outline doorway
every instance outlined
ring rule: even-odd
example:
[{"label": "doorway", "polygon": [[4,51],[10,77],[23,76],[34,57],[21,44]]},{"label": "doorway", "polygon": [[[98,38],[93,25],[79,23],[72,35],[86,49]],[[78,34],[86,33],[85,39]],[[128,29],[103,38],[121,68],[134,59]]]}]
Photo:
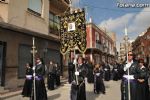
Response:
[{"label": "doorway", "polygon": [[6,43],[1,41],[0,42],[0,86],[4,86],[5,74],[5,67],[4,69],[5,63],[6,49]]}]

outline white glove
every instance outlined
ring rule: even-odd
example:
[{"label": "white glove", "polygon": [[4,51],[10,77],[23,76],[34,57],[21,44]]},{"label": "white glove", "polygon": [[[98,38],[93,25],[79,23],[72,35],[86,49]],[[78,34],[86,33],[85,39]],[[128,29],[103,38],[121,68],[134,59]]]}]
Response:
[{"label": "white glove", "polygon": [[96,73],[96,76],[99,76],[100,74],[101,73]]},{"label": "white glove", "polygon": [[77,64],[77,60],[75,59],[74,58],[73,64]]},{"label": "white glove", "polygon": [[33,73],[34,78],[35,77],[35,73]]},{"label": "white glove", "polygon": [[129,79],[134,79],[134,77],[135,76],[131,75],[130,74]]},{"label": "white glove", "polygon": [[35,70],[35,66],[34,65],[32,69]]},{"label": "white glove", "polygon": [[127,79],[134,79],[134,76],[132,75],[124,75],[123,77]]},{"label": "white glove", "polygon": [[131,64],[132,63],[129,63],[125,65],[124,70],[125,72],[129,67],[130,69]]},{"label": "white glove", "polygon": [[77,71],[76,70],[75,75],[79,75],[79,72]]}]

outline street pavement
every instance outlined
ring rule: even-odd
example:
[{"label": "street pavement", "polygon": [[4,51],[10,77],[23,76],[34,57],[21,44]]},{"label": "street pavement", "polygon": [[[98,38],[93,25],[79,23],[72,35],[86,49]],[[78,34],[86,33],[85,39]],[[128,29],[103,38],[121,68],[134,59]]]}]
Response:
[{"label": "street pavement", "polygon": [[[120,89],[120,81],[112,81],[112,80],[108,82],[105,82],[106,92],[106,94],[94,94],[93,89],[93,84],[86,84],[86,92],[87,100],[121,100]],[[51,91],[47,90],[48,98],[48,100],[70,100],[70,89],[71,85],[66,82],[66,83],[63,84],[59,87],[54,90]],[[29,98],[23,97],[21,96],[23,95],[18,94],[18,95],[4,99],[2,100],[29,100]]]}]

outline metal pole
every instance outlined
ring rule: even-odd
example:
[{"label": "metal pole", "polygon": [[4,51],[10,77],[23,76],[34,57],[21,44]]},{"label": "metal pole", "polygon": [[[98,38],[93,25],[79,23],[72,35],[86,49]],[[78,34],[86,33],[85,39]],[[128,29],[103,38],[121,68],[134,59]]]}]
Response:
[{"label": "metal pole", "polygon": [[69,0],[70,12],[71,14],[72,12],[72,4],[71,0]]},{"label": "metal pole", "polygon": [[[77,59],[75,51],[76,46],[74,49],[74,60],[75,68],[75,72],[77,72]],[[70,4],[69,3],[70,9],[70,13],[72,13],[72,4],[71,0],[69,0]],[[75,75],[76,79],[77,86],[79,84],[78,79],[78,75]]]},{"label": "metal pole", "polygon": [[[125,27],[125,40],[126,52],[127,62],[128,64],[128,38],[127,29]],[[130,91],[130,82],[128,77],[128,100],[131,100]],[[128,76],[129,78],[130,73],[129,72],[129,68],[127,70]]]},{"label": "metal pole", "polygon": [[34,82],[33,86],[34,84],[34,100],[36,100],[36,92],[35,79],[35,38],[33,36],[32,41],[33,39],[33,44],[32,48],[33,60],[32,58],[33,62],[33,72]]},{"label": "metal pole", "polygon": [[[75,47],[74,49],[74,58],[75,62],[74,60],[75,68],[75,72],[77,72],[77,59],[75,51]],[[76,75],[76,80],[77,86],[79,84],[78,80],[78,76],[76,74],[75,77]]]}]

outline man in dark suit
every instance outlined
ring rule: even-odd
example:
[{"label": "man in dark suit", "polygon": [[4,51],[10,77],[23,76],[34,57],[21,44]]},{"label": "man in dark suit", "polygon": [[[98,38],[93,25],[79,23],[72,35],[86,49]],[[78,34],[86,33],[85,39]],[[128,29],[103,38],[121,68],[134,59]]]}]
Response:
[{"label": "man in dark suit", "polygon": [[[122,70],[124,74],[123,75],[121,85],[121,100],[129,100],[130,97],[130,100],[137,100],[136,97],[136,89],[137,83],[135,78],[136,76],[136,71],[138,67],[138,62],[134,61],[133,59],[133,55],[132,51],[129,51],[128,54],[127,62],[125,63],[123,68]],[[129,82],[129,86],[128,84]],[[129,91],[128,89],[129,87]],[[130,96],[129,94],[130,92]]]},{"label": "man in dark suit", "polygon": [[[84,79],[87,73],[87,68],[86,64],[83,63],[83,59],[84,60],[80,55],[77,60],[77,66],[75,74],[76,76],[75,81],[72,82],[71,89],[71,100],[86,100],[86,92],[85,83],[85,79]],[[76,65],[76,61],[74,61],[75,63]]]},{"label": "man in dark suit", "polygon": [[74,62],[69,62],[68,65],[68,82],[71,83],[72,82],[74,78],[75,66],[73,63]]}]

